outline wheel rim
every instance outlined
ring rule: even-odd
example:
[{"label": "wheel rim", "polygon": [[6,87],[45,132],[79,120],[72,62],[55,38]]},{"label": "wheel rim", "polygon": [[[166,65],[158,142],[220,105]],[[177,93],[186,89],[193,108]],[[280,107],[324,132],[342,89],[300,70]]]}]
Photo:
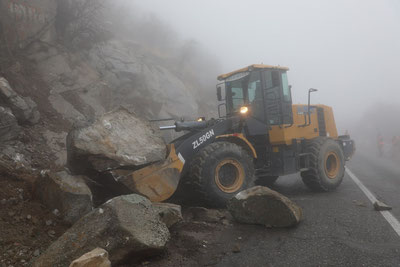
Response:
[{"label": "wheel rim", "polygon": [[336,178],[338,173],[339,173],[340,167],[340,163],[339,158],[336,152],[331,151],[331,152],[328,153],[325,159],[325,171],[329,179],[334,179]]},{"label": "wheel rim", "polygon": [[244,170],[241,164],[237,160],[233,159],[224,159],[216,165],[215,176],[215,182],[218,188],[222,191],[226,193],[232,193],[238,190],[242,187],[244,180],[245,175]]}]

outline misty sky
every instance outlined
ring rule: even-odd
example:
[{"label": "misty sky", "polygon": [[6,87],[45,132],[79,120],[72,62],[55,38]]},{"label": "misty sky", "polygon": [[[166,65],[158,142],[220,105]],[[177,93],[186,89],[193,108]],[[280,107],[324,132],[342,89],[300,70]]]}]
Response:
[{"label": "misty sky", "polygon": [[283,1],[249,0],[245,1],[227,0],[204,0],[200,1],[178,0],[143,0],[134,2],[144,9],[152,12],[171,25],[174,30],[184,39],[195,38],[220,60],[224,73],[254,63],[260,63],[287,66],[291,69],[289,73],[289,81],[292,86],[294,103],[306,102],[306,95],[309,87],[318,88],[319,92],[313,94],[312,101],[333,106],[338,124],[355,120],[374,102],[400,103],[400,1],[396,0],[375,1],[367,0],[352,1],[346,0],[325,1],[323,0]]}]

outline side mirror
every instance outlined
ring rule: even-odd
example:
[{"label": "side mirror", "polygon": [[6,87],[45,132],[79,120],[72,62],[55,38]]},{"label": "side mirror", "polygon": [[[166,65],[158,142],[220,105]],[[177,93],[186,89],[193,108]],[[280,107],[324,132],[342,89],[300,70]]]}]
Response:
[{"label": "side mirror", "polygon": [[219,85],[217,88],[217,97],[218,101],[222,101],[222,95],[221,88]]}]

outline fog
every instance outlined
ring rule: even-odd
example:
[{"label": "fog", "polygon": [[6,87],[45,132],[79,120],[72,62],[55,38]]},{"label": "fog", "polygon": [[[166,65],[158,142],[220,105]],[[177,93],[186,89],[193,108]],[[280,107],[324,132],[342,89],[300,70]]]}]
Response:
[{"label": "fog", "polygon": [[[312,102],[333,106],[338,126],[341,132],[346,128],[354,129],[355,123],[378,106],[388,104],[395,106],[400,104],[400,70],[398,66],[400,59],[400,5],[397,0],[375,1],[368,0],[348,1],[343,0],[333,1],[310,0],[300,1],[267,1],[263,0],[235,1],[222,0],[216,1],[147,0],[133,2],[144,11],[153,13],[168,24],[184,39],[194,38],[220,61],[224,73],[254,63],[260,63],[286,66],[290,68],[289,81],[292,86],[294,103],[306,103],[308,87],[318,88],[319,92],[312,94]],[[389,117],[382,114],[382,119]]]}]

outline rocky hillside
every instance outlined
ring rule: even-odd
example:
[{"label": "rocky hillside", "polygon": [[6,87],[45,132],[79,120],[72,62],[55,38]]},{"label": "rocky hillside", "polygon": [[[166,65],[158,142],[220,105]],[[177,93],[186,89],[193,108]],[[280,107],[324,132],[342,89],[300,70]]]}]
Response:
[{"label": "rocky hillside", "polygon": [[55,168],[65,165],[65,135],[74,125],[90,120],[108,111],[122,106],[147,119],[176,117],[195,117],[200,114],[210,116],[210,110],[216,110],[214,96],[214,81],[218,71],[217,63],[211,56],[207,55],[195,41],[181,41],[170,28],[152,16],[145,16],[132,8],[130,3],[122,0],[114,1],[72,0],[0,0],[0,77],[4,77],[1,84],[0,109],[2,116],[1,140],[13,143],[10,147],[29,163],[38,159],[32,168]]}]

